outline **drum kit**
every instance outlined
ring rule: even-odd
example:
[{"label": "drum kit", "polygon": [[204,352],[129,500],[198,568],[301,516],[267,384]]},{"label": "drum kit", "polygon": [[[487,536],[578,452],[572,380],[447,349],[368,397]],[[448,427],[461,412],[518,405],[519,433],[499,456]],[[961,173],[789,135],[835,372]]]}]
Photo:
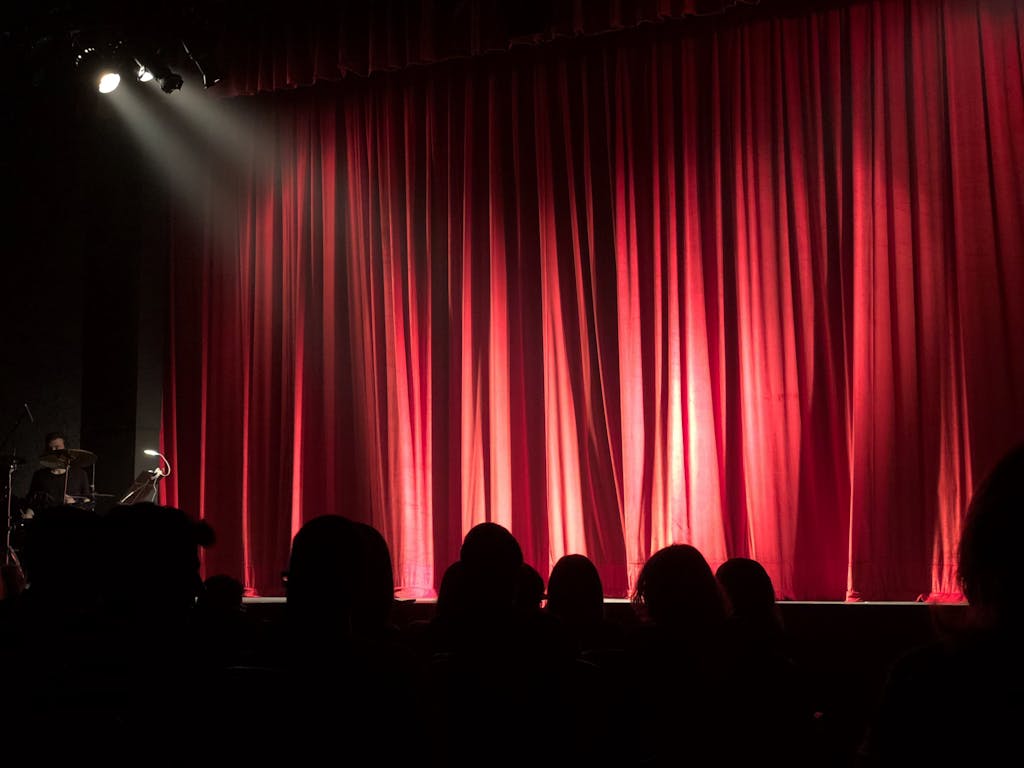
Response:
[{"label": "drum kit", "polygon": [[44,467],[55,469],[66,469],[75,466],[83,469],[94,465],[96,460],[96,454],[86,450],[78,449],[64,449],[44,453],[39,458],[39,463]]},{"label": "drum kit", "polygon": [[[27,462],[24,457],[11,454],[0,455],[0,465],[7,468],[7,479],[3,491],[5,499],[5,532],[2,562],[4,566],[14,566],[20,568],[16,553],[14,538],[31,514],[31,510],[13,509],[13,476],[16,470]],[[94,490],[96,453],[81,449],[63,449],[54,451],[48,451],[39,456],[39,465],[52,470],[63,470],[65,494],[67,497],[67,483],[71,468],[85,469],[91,467],[93,471],[90,477],[90,497],[72,496],[75,506],[87,509],[95,509],[96,496],[110,496],[110,494],[96,494]]]}]

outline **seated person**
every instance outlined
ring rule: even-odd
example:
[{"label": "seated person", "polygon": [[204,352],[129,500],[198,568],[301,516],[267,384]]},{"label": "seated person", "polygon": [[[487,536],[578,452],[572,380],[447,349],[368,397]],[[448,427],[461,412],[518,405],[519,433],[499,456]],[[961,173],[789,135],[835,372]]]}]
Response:
[{"label": "seated person", "polygon": [[[65,466],[43,466],[33,474],[29,490],[25,500],[24,518],[32,518],[36,511],[64,505],[80,505],[89,503],[90,485],[86,471],[69,460]],[[41,458],[44,464],[49,464],[45,460],[49,454],[60,454],[66,450],[65,437],[61,432],[50,432],[44,438],[45,450]]]}]

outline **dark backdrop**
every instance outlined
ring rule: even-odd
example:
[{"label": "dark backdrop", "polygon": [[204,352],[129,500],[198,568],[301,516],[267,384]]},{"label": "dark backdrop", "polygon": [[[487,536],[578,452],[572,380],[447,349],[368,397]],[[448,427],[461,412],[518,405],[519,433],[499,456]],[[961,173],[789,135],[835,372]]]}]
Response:
[{"label": "dark backdrop", "polygon": [[[74,80],[5,84],[4,145],[0,174],[6,188],[2,224],[6,239],[0,279],[0,439],[8,438],[0,453],[21,455],[29,461],[15,473],[15,496],[25,494],[47,431],[60,430],[68,436],[68,445],[96,452],[95,490],[115,497],[127,489],[138,469],[153,465],[140,451],[158,445],[165,258],[162,230],[166,209],[160,185],[155,185],[122,133],[123,127],[96,92]],[[29,421],[26,402],[35,420]]]}]

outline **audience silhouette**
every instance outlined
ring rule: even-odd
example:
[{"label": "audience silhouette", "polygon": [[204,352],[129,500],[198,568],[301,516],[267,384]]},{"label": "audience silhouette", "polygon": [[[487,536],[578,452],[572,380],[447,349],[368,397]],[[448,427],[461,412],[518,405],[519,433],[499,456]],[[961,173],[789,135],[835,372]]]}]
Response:
[{"label": "audience silhouette", "polygon": [[581,764],[605,764],[628,765],[632,750],[630,742],[609,741],[606,736],[632,717],[633,696],[632,671],[626,649],[626,635],[622,625],[606,618],[602,581],[595,565],[585,555],[571,554],[560,558],[553,567],[548,582],[546,612],[559,622],[567,642],[576,655],[571,684],[571,710],[575,715],[571,725],[575,730],[573,752]]},{"label": "audience silhouette", "polygon": [[[560,712],[566,704],[565,673],[572,658],[556,625],[536,607],[536,580],[525,570],[520,544],[508,530],[496,523],[486,522],[473,527],[464,537],[458,564],[445,572],[440,593],[434,640],[439,643],[429,661],[423,685],[434,706],[429,709],[432,761],[447,765],[516,764],[550,764],[563,762],[574,734],[555,728],[537,729],[538,707],[550,707]],[[532,582],[533,595],[522,601],[521,587]]]},{"label": "audience silhouette", "polygon": [[146,744],[164,744],[166,758],[188,750],[194,701],[201,679],[191,618],[201,585],[199,548],[212,544],[212,529],[180,510],[150,503],[114,508],[104,516],[73,507],[58,507],[38,513],[27,528],[23,556],[28,584],[11,611],[11,636],[20,662],[14,669],[22,699],[4,725],[15,725],[18,744],[32,744],[35,759],[125,759]]},{"label": "audience silhouette", "polygon": [[637,749],[644,765],[733,763],[731,751],[737,747],[728,716],[738,692],[739,676],[730,674],[733,644],[728,633],[726,599],[703,555],[692,545],[674,544],[655,552],[641,568],[632,600],[643,622],[632,634],[631,649],[636,667],[633,676],[638,689],[635,696],[645,716],[643,740]]},{"label": "audience silhouette", "polygon": [[413,658],[397,642],[390,616],[394,599],[394,579],[389,548],[380,533],[368,525],[328,513],[308,520],[294,536],[287,573],[286,594],[288,633],[282,661],[290,691],[282,700],[288,702],[287,720],[294,734],[303,733],[304,740],[290,744],[301,758],[319,759],[343,749],[372,755],[387,746],[389,757],[401,762],[410,758],[419,734],[410,733],[410,739],[391,740],[394,711],[409,711],[413,705]]},{"label": "audience silhouette", "polygon": [[528,612],[542,609],[546,596],[544,580],[540,573],[532,566],[524,562],[520,569],[520,581],[516,596],[516,605],[518,610]]},{"label": "audience silhouette", "polygon": [[589,558],[580,554],[570,554],[562,557],[557,561],[551,571],[548,582],[546,610],[560,621],[579,654],[589,654],[592,660],[599,654],[607,656],[606,651],[621,652],[625,645],[625,635],[622,624],[608,620],[606,615],[602,583],[597,568]]},{"label": "audience silhouette", "polygon": [[731,716],[745,733],[747,744],[751,745],[750,759],[760,758],[781,765],[821,765],[827,754],[820,709],[807,672],[785,631],[775,598],[775,590],[769,574],[759,562],[750,558],[734,557],[721,564],[715,574],[727,597],[734,645],[733,669],[735,674],[742,677],[742,697],[734,697]]},{"label": "audience silhouette", "polygon": [[256,631],[249,622],[243,601],[245,589],[239,580],[227,574],[215,574],[204,581],[196,601],[192,619],[195,635],[201,639],[203,663],[214,670],[253,662],[253,641]]},{"label": "audience silhouette", "polygon": [[1024,538],[1024,443],[1006,453],[974,491],[963,525],[958,552],[958,576],[969,605],[970,620],[964,629],[910,652],[893,664],[857,758],[860,766],[951,765],[1001,765],[1013,762],[1019,748],[1019,727],[1024,718],[1024,632],[1024,577],[1018,549]]},{"label": "audience silhouette", "polygon": [[[781,619],[770,576],[753,558],[730,558],[713,573],[700,550],[675,543],[654,553],[640,569],[632,601],[636,622],[608,619],[600,574],[586,555],[569,554],[556,561],[546,584],[509,530],[490,521],[473,527],[464,537],[459,558],[443,572],[434,616],[419,625],[401,626],[395,622],[395,579],[389,546],[378,529],[338,514],[310,518],[296,533],[289,553],[284,617],[268,635],[246,612],[243,583],[227,573],[201,580],[199,550],[215,543],[212,529],[180,510],[151,503],[113,508],[106,516],[68,506],[43,511],[27,526],[21,556],[27,583],[18,594],[6,596],[0,618],[0,651],[18,659],[7,684],[21,696],[4,725],[42,758],[78,756],[119,761],[157,744],[173,760],[199,749],[258,760],[277,753],[299,762],[372,755],[373,762],[424,762],[433,765],[527,764],[532,765],[844,765],[843,757],[824,750],[818,696]],[[1006,456],[977,489],[965,521],[959,552],[959,574],[973,620],[966,631],[910,653],[893,667],[856,761],[866,767],[914,764],[991,763],[1012,749],[1014,728],[1020,717],[1022,581],[1014,556],[1024,508],[1024,450],[1022,445]],[[258,712],[274,725],[246,746],[238,741]],[[953,715],[957,724],[938,740],[925,735]],[[637,722],[636,739],[607,737],[628,722]],[[396,737],[395,718],[411,715]],[[200,704],[217,717],[199,717]]]}]

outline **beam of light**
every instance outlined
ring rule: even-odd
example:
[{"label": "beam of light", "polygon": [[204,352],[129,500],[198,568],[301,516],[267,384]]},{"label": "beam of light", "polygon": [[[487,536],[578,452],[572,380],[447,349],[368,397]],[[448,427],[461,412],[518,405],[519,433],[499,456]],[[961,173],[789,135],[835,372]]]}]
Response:
[{"label": "beam of light", "polygon": [[100,78],[98,84],[98,89],[100,93],[107,94],[113,92],[118,86],[120,82],[120,76],[116,73],[106,72]]},{"label": "beam of light", "polygon": [[128,127],[130,134],[144,155],[184,208],[188,209],[197,224],[210,216],[218,220],[230,198],[225,178],[208,172],[216,158],[211,158],[206,148],[188,140],[186,135],[175,127],[169,117],[166,98],[158,93],[132,89],[121,89],[109,102]]},{"label": "beam of light", "polygon": [[182,89],[169,106],[202,140],[213,148],[218,156],[230,162],[235,170],[242,171],[248,169],[254,158],[270,158],[275,155],[276,149],[272,130],[265,127],[270,121],[257,122],[253,117],[243,118],[236,107],[236,103],[197,89]]}]

